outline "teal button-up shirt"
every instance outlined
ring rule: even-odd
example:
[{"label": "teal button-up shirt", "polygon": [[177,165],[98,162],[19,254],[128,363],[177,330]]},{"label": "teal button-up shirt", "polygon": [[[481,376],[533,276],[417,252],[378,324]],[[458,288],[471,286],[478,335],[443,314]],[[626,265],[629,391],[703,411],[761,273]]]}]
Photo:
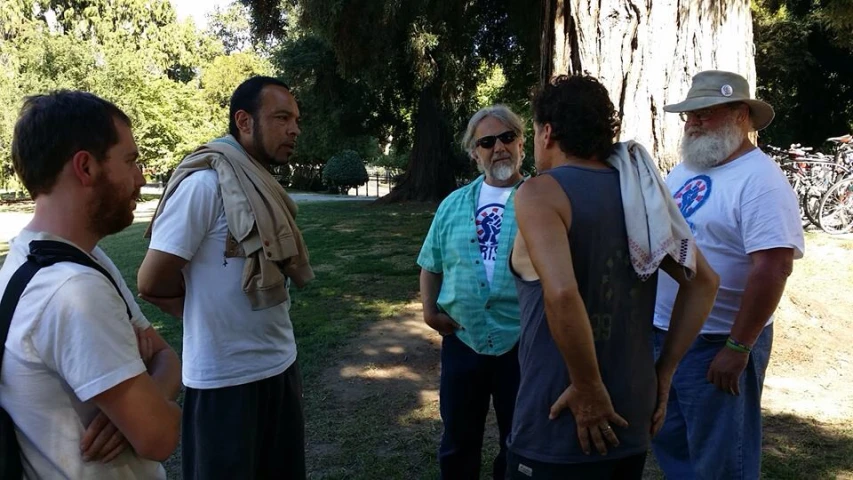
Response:
[{"label": "teal button-up shirt", "polygon": [[458,338],[479,354],[500,355],[512,349],[519,339],[520,331],[520,314],[515,283],[509,268],[509,257],[517,230],[513,201],[516,190],[512,191],[505,204],[491,286],[488,281],[482,259],[475,220],[481,187],[485,177],[481,176],[471,183],[453,192],[440,204],[417,260],[418,265],[427,271],[444,274],[437,304],[439,308],[465,329],[455,332]]}]

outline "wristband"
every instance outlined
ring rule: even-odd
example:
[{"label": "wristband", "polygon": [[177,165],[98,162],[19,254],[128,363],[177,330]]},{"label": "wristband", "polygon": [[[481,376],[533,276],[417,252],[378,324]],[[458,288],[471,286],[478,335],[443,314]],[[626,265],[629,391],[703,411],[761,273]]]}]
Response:
[{"label": "wristband", "polygon": [[738,342],[729,336],[726,342],[726,347],[740,353],[747,353],[747,354],[751,352],[751,347],[745,344]]}]

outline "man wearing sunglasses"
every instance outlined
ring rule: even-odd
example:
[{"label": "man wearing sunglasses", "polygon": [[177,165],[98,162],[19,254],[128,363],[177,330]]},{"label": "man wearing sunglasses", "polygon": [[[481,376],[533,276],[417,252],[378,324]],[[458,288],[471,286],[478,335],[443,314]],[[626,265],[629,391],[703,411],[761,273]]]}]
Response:
[{"label": "man wearing sunglasses", "polygon": [[479,478],[483,434],[490,401],[494,404],[499,431],[500,451],[493,463],[493,478],[503,480],[506,468],[506,438],[511,428],[519,377],[517,344],[520,328],[516,289],[508,267],[508,257],[516,232],[513,198],[516,188],[522,181],[520,167],[523,156],[523,124],[519,117],[502,104],[479,110],[470,120],[462,141],[463,146],[483,174],[470,184],[455,191],[442,202],[438,209],[417,261],[421,268],[420,283],[425,322],[442,336],[440,395],[440,411],[444,428],[438,455],[442,478]]}]

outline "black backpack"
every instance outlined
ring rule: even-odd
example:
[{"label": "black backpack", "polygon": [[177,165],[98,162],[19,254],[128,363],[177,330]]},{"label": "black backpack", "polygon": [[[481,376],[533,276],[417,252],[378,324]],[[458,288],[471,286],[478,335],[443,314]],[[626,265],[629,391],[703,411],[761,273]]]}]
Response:
[{"label": "black backpack", "polygon": [[[30,253],[26,260],[12,276],[0,301],[0,369],[2,369],[2,362],[6,341],[13,315],[22,294],[28,283],[40,269],[61,262],[72,262],[95,269],[108,278],[124,302],[124,298],[118,285],[112,277],[104,268],[85,253],[68,243],[45,240],[35,240],[30,243]],[[23,467],[19,446],[16,435],[14,422],[5,410],[0,407],[0,479],[23,479]],[[128,317],[132,317],[129,307],[125,300]]]}]

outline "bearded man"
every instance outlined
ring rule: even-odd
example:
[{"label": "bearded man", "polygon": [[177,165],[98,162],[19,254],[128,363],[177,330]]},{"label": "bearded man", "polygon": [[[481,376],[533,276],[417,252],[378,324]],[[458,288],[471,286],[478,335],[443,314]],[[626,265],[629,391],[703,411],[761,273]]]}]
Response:
[{"label": "bearded man", "polygon": [[515,283],[507,263],[517,230],[513,199],[522,178],[519,170],[523,156],[523,125],[520,117],[501,104],[480,109],[469,122],[461,144],[483,174],[470,184],[451,193],[439,206],[417,261],[421,268],[420,283],[425,323],[442,335],[440,393],[440,411],[444,428],[438,454],[441,478],[479,478],[484,428],[490,400],[494,406],[499,430],[499,452],[493,463],[493,478],[503,480],[506,470],[506,439],[512,425],[515,402],[519,383],[518,342],[520,331],[520,315]]},{"label": "bearded man", "polygon": [[185,386],[182,448],[183,477],[187,479],[276,478],[305,479],[304,428],[301,375],[298,368],[288,289],[291,280],[297,287],[314,278],[302,236],[295,223],[296,206],[269,171],[270,166],[287,163],[300,133],[298,105],[288,86],[275,78],[259,76],[246,80],[235,89],[230,102],[229,135],[211,141],[183,159],[172,176],[152,222],[150,247],[137,275],[141,297],[183,321],[183,381]]},{"label": "bearded man", "polygon": [[[145,180],[138,163],[139,153],[128,116],[113,103],[87,92],[62,90],[27,98],[16,123],[11,149],[14,169],[36,205],[32,220],[10,243],[10,249],[0,272],[0,361],[0,406],[15,424],[15,432],[5,431],[4,442],[17,437],[18,458],[5,448],[0,476],[31,478],[166,479],[166,473],[161,463],[171,455],[179,442],[181,409],[175,401],[180,390],[180,362],[177,355],[146,319],[116,266],[97,243],[133,224],[135,204]],[[22,472],[11,471],[18,462]]]},{"label": "bearded man", "polygon": [[[804,238],[799,218],[797,199],[779,167],[750,141],[749,134],[769,126],[775,114],[770,104],[751,98],[748,81],[738,74],[721,71],[705,71],[695,75],[685,101],[664,107],[666,112],[678,112],[686,123],[681,144],[682,162],[667,176],[667,184],[709,264],[720,275],[720,287],[712,310],[700,334],[683,359],[673,376],[664,426],[652,442],[655,456],[668,478],[759,479],[761,454],[761,394],[773,338],[773,315],[793,268],[793,260],[804,256]],[[663,273],[659,279],[655,313],[656,351],[658,355],[674,309],[678,284]]]}]

